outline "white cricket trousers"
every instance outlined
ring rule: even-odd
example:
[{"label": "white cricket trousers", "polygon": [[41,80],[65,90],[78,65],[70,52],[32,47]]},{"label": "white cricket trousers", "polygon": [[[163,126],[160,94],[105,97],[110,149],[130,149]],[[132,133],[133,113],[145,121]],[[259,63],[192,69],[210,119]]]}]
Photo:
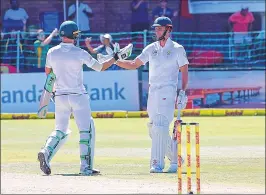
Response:
[{"label": "white cricket trousers", "polygon": [[80,171],[83,172],[87,169],[93,169],[94,154],[95,134],[95,129],[94,124],[92,119],[91,121],[91,111],[89,98],[88,94],[78,94],[76,95],[63,95],[55,97],[55,129],[63,131],[65,133],[67,132],[71,113],[73,114],[74,118],[79,130],[80,138],[79,144],[80,148]]},{"label": "white cricket trousers", "polygon": [[174,117],[174,115],[176,98],[177,92],[176,93],[177,88],[175,86],[171,85],[166,85],[168,86],[158,86],[154,87],[150,86],[149,91],[147,106],[147,111],[151,122],[153,121],[155,116],[159,114],[165,116],[168,120],[170,124]]},{"label": "white cricket trousers", "polygon": [[154,168],[160,170],[164,169],[165,164],[164,159],[166,153],[169,137],[169,127],[174,117],[175,106],[176,96],[176,87],[171,85],[165,86],[159,86],[153,87],[152,85],[149,89],[149,92],[147,108],[148,113],[150,121],[151,127],[149,127],[150,135],[152,139],[151,156],[150,164],[152,169]]},{"label": "white cricket trousers", "polygon": [[91,112],[90,103],[88,94],[80,94],[78,95],[60,95],[55,97],[55,129],[65,132],[67,131],[69,125],[69,121],[71,113],[73,113],[73,115],[79,130],[80,131],[88,130],[90,128],[90,124]]}]

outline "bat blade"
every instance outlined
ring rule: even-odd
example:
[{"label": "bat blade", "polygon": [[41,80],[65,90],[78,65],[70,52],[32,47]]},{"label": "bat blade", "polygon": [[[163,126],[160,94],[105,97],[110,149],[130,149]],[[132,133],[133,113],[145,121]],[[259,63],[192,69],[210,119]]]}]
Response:
[{"label": "bat blade", "polygon": [[40,105],[37,114],[39,118],[46,118],[46,115],[48,111],[48,107],[50,100],[52,96],[53,88],[55,81],[56,77],[54,73],[52,72],[50,72],[47,76],[46,83],[45,81],[44,89],[41,96],[40,101]]},{"label": "bat blade", "polygon": [[181,117],[181,105],[179,104],[178,103],[177,110],[178,108],[177,113],[177,117],[174,123],[174,125],[172,139],[175,140],[177,139],[177,131],[178,125],[182,122]]},{"label": "bat blade", "polygon": [[40,100],[40,105],[38,111],[38,117],[41,118],[46,118],[46,115],[48,111],[48,106],[50,101],[51,95],[52,94],[47,91],[45,89],[42,93]]}]

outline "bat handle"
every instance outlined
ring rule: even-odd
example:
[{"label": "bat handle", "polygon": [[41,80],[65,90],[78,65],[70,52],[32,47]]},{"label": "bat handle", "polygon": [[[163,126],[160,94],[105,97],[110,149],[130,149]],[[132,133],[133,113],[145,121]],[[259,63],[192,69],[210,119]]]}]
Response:
[{"label": "bat handle", "polygon": [[176,120],[174,124],[173,133],[173,137],[175,137],[177,125],[183,121],[181,120]]},{"label": "bat handle", "polygon": [[175,120],[181,120],[181,109],[182,107],[181,106],[183,105],[179,104],[178,103],[177,110],[178,108],[177,113],[177,119]]},{"label": "bat handle", "polygon": [[173,135],[172,137],[175,139],[176,139],[176,135],[175,137],[176,132],[177,124],[182,122],[181,117],[181,104],[178,104],[177,109],[178,109],[177,112],[177,116],[176,120],[174,124]]}]

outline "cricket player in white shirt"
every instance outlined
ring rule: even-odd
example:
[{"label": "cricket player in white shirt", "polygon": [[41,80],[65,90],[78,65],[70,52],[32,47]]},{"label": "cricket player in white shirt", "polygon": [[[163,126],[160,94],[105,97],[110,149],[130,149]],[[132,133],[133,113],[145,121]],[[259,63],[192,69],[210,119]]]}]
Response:
[{"label": "cricket player in white shirt", "polygon": [[121,67],[127,69],[135,69],[143,65],[149,61],[149,92],[147,109],[150,121],[148,124],[149,132],[152,142],[150,168],[150,173],[162,173],[165,166],[164,158],[167,156],[171,162],[168,172],[177,172],[177,156],[174,152],[172,144],[174,142],[169,135],[169,127],[174,117],[175,105],[176,101],[178,78],[179,70],[182,74],[182,88],[179,93],[177,100],[177,103],[181,105],[181,109],[185,109],[187,102],[187,97],[184,91],[187,89],[188,79],[188,65],[189,63],[183,46],[175,42],[170,39],[170,34],[172,30],[172,21],[167,17],[159,17],[154,21],[153,28],[155,28],[156,42],[152,43],[145,47],[141,54],[134,60],[119,60],[115,63]]},{"label": "cricket player in white shirt", "polygon": [[52,158],[59,149],[65,142],[71,131],[68,128],[70,116],[72,112],[79,130],[80,136],[79,147],[80,145],[80,174],[85,175],[91,175],[94,173],[99,173],[99,171],[93,168],[95,133],[95,129],[93,120],[91,117],[91,113],[89,97],[83,84],[83,64],[97,71],[102,71],[106,69],[116,62],[119,59],[125,59],[131,55],[132,49],[132,43],[130,46],[116,52],[113,57],[108,60],[101,63],[92,57],[87,51],[75,46],[75,42],[78,37],[80,32],[76,23],[72,21],[64,21],[60,27],[59,34],[62,39],[62,43],[52,48],[48,51],[47,56],[45,71],[47,75],[54,74],[56,77],[54,85],[55,93],[55,129],[48,138],[44,146],[38,154],[38,159],[40,162],[40,169],[47,175],[51,174],[50,162]]}]

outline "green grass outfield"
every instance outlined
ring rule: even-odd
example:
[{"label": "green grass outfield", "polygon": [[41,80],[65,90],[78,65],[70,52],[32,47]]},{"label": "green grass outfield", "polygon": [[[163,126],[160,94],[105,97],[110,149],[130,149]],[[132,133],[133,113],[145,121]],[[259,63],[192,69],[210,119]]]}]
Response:
[{"label": "green grass outfield", "polygon": [[[184,122],[200,122],[201,183],[212,183],[210,182],[257,187],[261,188],[265,186],[265,116],[259,116],[253,117],[247,116],[241,117],[183,117]],[[173,182],[177,181],[177,174],[158,174],[155,176],[149,173],[149,162],[151,141],[146,128],[147,118],[113,118],[111,119],[95,119],[96,131],[96,146],[95,167],[101,170],[102,174],[100,177],[127,179],[136,179],[154,180],[158,179],[164,181]],[[1,120],[1,171],[9,173],[41,174],[37,160],[37,154],[48,136],[54,128],[54,120]],[[70,127],[72,132],[67,143],[61,149],[54,158],[52,162],[52,174],[74,174],[79,172],[79,148],[78,146],[79,136],[75,121],[71,118]],[[194,140],[194,133],[192,128],[192,143]],[[166,159],[166,169],[170,163]],[[185,153],[185,143],[182,148]],[[194,144],[190,147],[195,149]],[[192,161],[192,166],[196,165]],[[194,180],[195,174],[192,175]],[[191,171],[195,171],[194,167]],[[185,165],[183,169],[185,172]],[[185,180],[185,174],[183,176]]]}]

